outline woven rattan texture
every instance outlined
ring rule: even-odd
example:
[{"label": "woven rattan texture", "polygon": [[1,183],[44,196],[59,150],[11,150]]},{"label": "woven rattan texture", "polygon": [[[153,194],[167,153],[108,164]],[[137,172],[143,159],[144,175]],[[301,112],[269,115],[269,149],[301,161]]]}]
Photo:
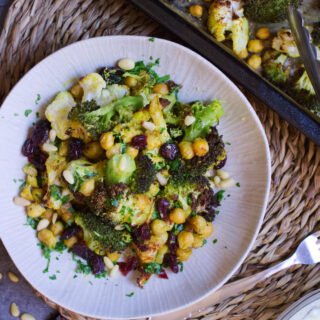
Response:
[{"label": "woven rattan texture", "polygon": [[[149,35],[170,38],[170,32],[166,31],[124,0],[15,0],[9,11],[0,39],[0,103],[18,79],[39,61],[54,51],[75,41],[103,35],[120,34]],[[272,186],[269,204],[264,223],[254,247],[250,254],[235,277],[241,278],[268,267],[274,263],[282,260],[289,255],[300,240],[317,228],[320,212],[318,205],[320,198],[318,191],[320,186],[320,152],[316,146],[257,100],[249,96],[264,126],[269,141],[272,157]],[[295,267],[278,274],[244,294],[228,300],[205,311],[202,315],[205,319],[228,319],[232,320],[249,319],[275,319],[278,314],[291,303],[307,292],[320,287],[319,266],[309,266],[307,267]],[[85,319],[62,309],[45,299],[48,304],[57,308],[67,319]]]}]

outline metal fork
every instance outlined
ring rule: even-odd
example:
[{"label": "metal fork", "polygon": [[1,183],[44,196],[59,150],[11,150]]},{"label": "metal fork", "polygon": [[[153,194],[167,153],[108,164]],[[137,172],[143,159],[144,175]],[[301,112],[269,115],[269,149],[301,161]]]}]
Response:
[{"label": "metal fork", "polygon": [[[275,265],[272,267],[261,272],[240,280],[229,283],[216,292],[210,295],[195,305],[192,305],[187,308],[180,311],[169,314],[165,316],[166,320],[189,319],[193,317],[197,317],[211,308],[210,306],[217,304],[224,300],[245,292],[250,289],[259,282],[264,280],[276,273],[282,270],[297,264],[306,265],[314,264],[320,262],[320,231],[318,231],[305,238],[299,245],[293,255],[284,261]],[[158,317],[152,317],[152,320],[160,320],[165,318]]]}]

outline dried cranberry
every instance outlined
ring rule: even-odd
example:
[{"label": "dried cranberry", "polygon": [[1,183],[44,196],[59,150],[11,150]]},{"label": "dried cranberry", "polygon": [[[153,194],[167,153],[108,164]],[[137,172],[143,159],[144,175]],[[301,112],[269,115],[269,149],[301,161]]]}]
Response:
[{"label": "dried cranberry", "polygon": [[140,151],[146,148],[147,144],[147,137],[144,135],[137,135],[132,138],[131,143],[132,147],[133,147],[139,150]]},{"label": "dried cranberry", "polygon": [[179,268],[178,264],[177,257],[176,255],[171,253],[167,253],[164,257],[164,261],[163,262],[166,267],[170,267],[172,271],[172,272],[177,273],[179,272]]},{"label": "dried cranberry", "polygon": [[70,139],[68,147],[68,161],[79,159],[82,155],[83,141],[79,139],[73,138],[71,139]]},{"label": "dried cranberry", "polygon": [[168,217],[168,213],[170,205],[170,202],[165,198],[159,198],[157,201],[157,209],[162,219],[166,219]]},{"label": "dried cranberry", "polygon": [[136,269],[137,268],[139,264],[138,260],[135,256],[131,256],[126,262],[120,262],[118,263],[120,272],[125,276],[131,271]]},{"label": "dried cranberry", "polygon": [[151,238],[151,234],[150,227],[149,225],[145,223],[137,228],[133,231],[133,235],[134,239],[138,241],[138,242],[142,240],[149,240]]},{"label": "dried cranberry", "polygon": [[103,272],[105,268],[105,265],[102,257],[98,255],[94,254],[93,256],[89,258],[88,262],[91,268],[93,274],[99,274]]},{"label": "dried cranberry", "polygon": [[178,148],[175,144],[171,143],[164,143],[160,148],[160,152],[161,156],[168,160],[173,160],[177,157],[179,150],[178,152]]},{"label": "dried cranberry", "polygon": [[215,170],[218,170],[224,167],[227,161],[227,156],[224,156],[226,157],[222,160],[216,165],[214,167]]},{"label": "dried cranberry", "polygon": [[72,252],[78,256],[82,258],[87,261],[95,255],[95,253],[91,250],[83,243],[76,243],[72,248]]},{"label": "dried cranberry", "polygon": [[35,146],[39,146],[43,144],[48,138],[49,137],[49,133],[51,126],[49,121],[45,120],[39,120],[35,125],[32,131],[31,138],[32,142],[34,145]]},{"label": "dried cranberry", "polygon": [[158,275],[159,278],[164,279],[168,279],[168,276],[165,270],[162,269]]},{"label": "dried cranberry", "polygon": [[160,98],[159,101],[162,107],[164,108],[168,106],[169,104],[170,106],[170,101],[169,100],[164,98]]},{"label": "dried cranberry", "polygon": [[75,225],[71,225],[65,229],[64,230],[61,235],[61,239],[64,240],[70,239],[72,237],[77,235],[81,232],[81,228],[79,226]]},{"label": "dried cranberry", "polygon": [[167,240],[168,247],[171,252],[175,252],[176,251],[178,247],[177,238],[173,233],[170,233],[168,237],[168,242]]},{"label": "dried cranberry", "polygon": [[22,154],[27,157],[31,156],[33,154],[34,150],[34,144],[33,144],[31,139],[29,137],[24,143],[22,147]]},{"label": "dried cranberry", "polygon": [[41,172],[45,170],[45,163],[47,159],[48,156],[41,151],[37,146],[36,148],[34,148],[33,152],[28,158],[29,162],[31,163]]}]

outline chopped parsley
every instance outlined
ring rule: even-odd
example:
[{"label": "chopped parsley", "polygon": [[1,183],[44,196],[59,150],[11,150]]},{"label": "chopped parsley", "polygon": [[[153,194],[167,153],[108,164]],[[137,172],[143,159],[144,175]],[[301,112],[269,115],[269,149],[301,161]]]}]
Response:
[{"label": "chopped parsley", "polygon": [[131,292],[125,295],[128,297],[132,297],[134,294],[134,292]]},{"label": "chopped parsley", "polygon": [[176,235],[183,230],[184,226],[183,224],[175,224],[172,230],[172,232],[175,236]]},{"label": "chopped parsley", "polygon": [[55,274],[48,277],[50,278],[48,279],[52,280],[56,280],[57,278]]},{"label": "chopped parsley", "polygon": [[217,240],[216,238],[212,240],[212,243],[215,244],[218,242],[218,238]]},{"label": "chopped parsley", "polygon": [[41,272],[46,273],[49,271],[49,268],[51,260],[51,251],[53,251],[42,243],[38,243],[38,246],[41,248],[42,252],[42,253],[44,257],[47,261],[47,263],[46,268]]},{"label": "chopped parsley", "polygon": [[26,225],[30,226],[32,229],[36,229],[36,228],[38,224],[39,220],[35,218],[27,217],[27,220]]},{"label": "chopped parsley", "polygon": [[155,42],[155,38],[153,37],[152,37],[147,40],[150,42]]},{"label": "chopped parsley", "polygon": [[160,264],[156,263],[152,262],[154,263],[149,263],[145,265],[144,270],[146,273],[155,274],[159,274],[161,272],[162,268],[162,266]]},{"label": "chopped parsley", "polygon": [[39,112],[36,112],[36,118],[39,118],[40,116]]},{"label": "chopped parsley", "polygon": [[15,115],[16,117],[20,115],[18,113],[14,113],[14,117]]},{"label": "chopped parsley", "polygon": [[51,185],[50,188],[50,194],[52,198],[56,201],[61,201],[62,205],[66,203],[70,200],[70,196],[68,195],[66,195],[62,196],[61,189],[62,188],[56,185]]},{"label": "chopped parsley", "polygon": [[41,95],[39,94],[37,94],[35,102],[35,104],[38,104],[41,99]]},{"label": "chopped parsley", "polygon": [[225,142],[225,144],[231,146],[231,143],[229,142]]},{"label": "chopped parsley", "polygon": [[236,184],[237,187],[240,187],[240,183],[238,181]]},{"label": "chopped parsley", "polygon": [[154,209],[153,213],[152,214],[152,220],[159,219],[160,217],[160,215],[157,209]]},{"label": "chopped parsley", "polygon": [[180,268],[180,270],[178,271],[182,272],[184,268],[184,266],[182,262],[179,262],[178,264]]},{"label": "chopped parsley", "polygon": [[205,238],[203,241],[202,247],[203,246],[207,244],[207,240]]},{"label": "chopped parsley", "polygon": [[24,112],[24,116],[27,117],[32,113],[32,110],[30,109],[26,109]]},{"label": "chopped parsley", "polygon": [[223,195],[224,197],[225,190],[221,190],[217,192],[216,195],[218,201],[221,202],[223,199]]}]

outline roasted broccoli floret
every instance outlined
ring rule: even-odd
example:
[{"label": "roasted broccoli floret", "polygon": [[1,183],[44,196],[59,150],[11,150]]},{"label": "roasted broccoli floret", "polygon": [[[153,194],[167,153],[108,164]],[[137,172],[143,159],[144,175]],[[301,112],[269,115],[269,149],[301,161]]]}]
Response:
[{"label": "roasted broccoli floret", "polygon": [[207,154],[203,157],[199,157],[195,156],[191,160],[187,160],[183,162],[179,159],[175,160],[170,163],[170,173],[174,175],[179,175],[182,177],[196,176],[205,174],[209,168],[213,166],[217,166],[220,162],[226,160],[226,153],[221,135],[220,137],[216,128],[212,128],[210,133],[206,136],[209,146],[209,150]]},{"label": "roasted broccoli floret", "polygon": [[[130,120],[134,112],[143,107],[143,98],[140,96],[126,96],[107,105],[97,109],[95,109],[95,103],[93,102],[87,103],[87,107],[80,105],[70,112],[69,117],[74,120],[79,120],[85,128],[94,138],[98,138],[102,132],[110,130],[115,124],[125,122]],[[90,108],[93,108],[94,110],[90,112]]]},{"label": "roasted broccoli floret", "polygon": [[274,54],[270,56],[270,59],[269,59],[263,63],[262,68],[263,66],[263,74],[272,82],[280,85],[284,84],[288,81],[289,75],[289,68],[285,68],[285,62],[287,61],[287,57],[285,54],[281,54],[274,52]]},{"label": "roasted broccoli floret", "polygon": [[147,192],[150,188],[151,184],[154,182],[156,173],[156,169],[152,161],[148,156],[139,154],[136,160],[136,170],[133,176],[131,188],[134,193],[143,193]]},{"label": "roasted broccoli floret", "polygon": [[283,29],[279,31],[278,30],[277,36],[273,38],[272,43],[272,48],[279,52],[287,54],[290,57],[295,58],[299,57],[299,52],[291,32],[289,29]]},{"label": "roasted broccoli floret", "polygon": [[217,124],[220,118],[224,113],[221,103],[217,100],[213,100],[209,105],[205,105],[201,102],[196,102],[191,106],[192,114],[195,118],[195,122],[189,126],[185,127],[185,133],[184,140],[192,141],[196,138],[200,137],[204,137],[210,132],[211,128]]},{"label": "roasted broccoli floret", "polygon": [[303,71],[302,75],[300,77],[294,84],[293,88],[288,91],[289,95],[290,95],[298,102],[313,112],[319,115],[320,115],[320,102],[316,95],[315,91],[309,78],[306,71]]},{"label": "roasted broccoli floret", "polygon": [[244,13],[247,18],[252,21],[260,23],[269,23],[280,22],[286,19],[287,15],[287,9],[289,5],[293,5],[297,8],[302,0],[246,0],[244,7]]},{"label": "roasted broccoli floret", "polygon": [[84,239],[89,248],[98,254],[105,254],[106,252],[123,251],[129,244],[132,241],[130,233],[125,230],[116,230],[113,224],[105,221],[95,215],[91,213],[77,212],[75,215],[75,223],[80,226],[83,230],[84,234]]}]

